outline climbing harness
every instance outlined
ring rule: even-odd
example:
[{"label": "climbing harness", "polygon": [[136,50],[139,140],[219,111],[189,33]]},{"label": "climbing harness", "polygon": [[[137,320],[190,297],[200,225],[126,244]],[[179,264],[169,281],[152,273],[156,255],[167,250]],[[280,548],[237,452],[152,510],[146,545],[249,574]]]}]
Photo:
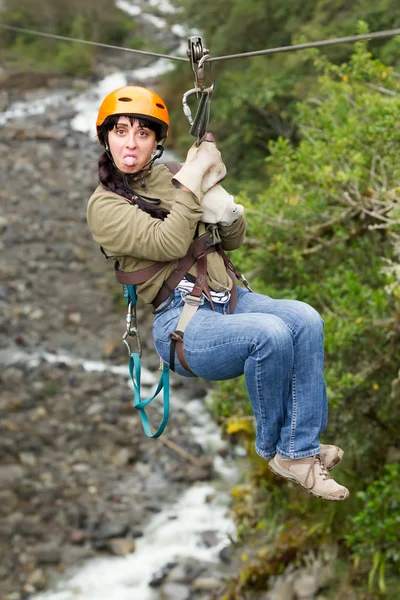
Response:
[{"label": "climbing harness", "polygon": [[[127,302],[126,329],[122,339],[128,351],[129,359],[129,371],[133,386],[134,394],[133,406],[139,411],[144,431],[147,437],[157,439],[163,432],[167,424],[169,413],[169,369],[167,364],[162,361],[160,362],[161,376],[157,387],[153,395],[145,400],[141,400],[141,362],[142,348],[139,334],[137,329],[136,310],[137,297],[135,285],[123,285],[123,292]],[[158,395],[163,389],[163,414],[162,419],[155,433],[152,433],[149,419],[146,413],[145,409]],[[132,351],[128,341],[128,337],[134,337],[137,344],[137,352]]]},{"label": "climbing harness", "polygon": [[[210,291],[206,282],[207,255],[216,251],[222,257],[227,271],[233,282],[229,304],[231,314],[237,305],[237,297],[236,280],[240,280],[248,289],[252,291],[245,277],[237,271],[229,258],[222,249],[219,236],[215,226],[209,226],[208,230],[193,241],[184,257],[179,260],[176,266],[162,286],[152,303],[155,315],[161,305],[163,311],[173,299],[175,289],[179,283],[187,274],[192,266],[196,263],[197,269],[197,274],[192,292],[183,297],[184,305],[176,330],[170,334],[171,339],[170,354],[170,369],[175,371],[175,351],[180,363],[185,370],[192,373],[185,358],[183,337],[185,328],[198,309],[204,302],[204,293],[211,303]],[[168,263],[159,262],[139,270],[130,272],[123,272],[119,270],[117,262],[115,268],[115,274],[118,281],[124,286],[135,285],[146,281],[164,268]],[[132,335],[137,335],[137,330],[134,323],[132,330]],[[126,344],[126,337],[131,327],[128,326],[124,341]],[[128,318],[131,319],[128,308]],[[140,355],[137,361],[139,365]]]}]

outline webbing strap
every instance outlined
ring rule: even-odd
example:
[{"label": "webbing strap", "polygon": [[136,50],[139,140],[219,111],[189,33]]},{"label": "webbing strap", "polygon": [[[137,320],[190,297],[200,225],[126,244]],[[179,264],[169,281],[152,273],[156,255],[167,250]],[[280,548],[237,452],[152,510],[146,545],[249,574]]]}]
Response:
[{"label": "webbing strap", "polygon": [[[162,372],[158,385],[154,394],[145,400],[141,400],[140,385],[141,387],[140,379],[141,369],[140,358],[137,353],[132,353],[129,358],[129,369],[134,389],[134,399],[133,406],[139,411],[144,431],[147,437],[157,439],[163,432],[167,424],[169,413],[169,366],[163,361]],[[163,416],[160,424],[156,432],[152,433],[149,419],[144,408],[154,400],[163,389]]]},{"label": "webbing strap", "polygon": [[[169,413],[169,366],[164,362],[162,362],[162,373],[160,377],[158,385],[153,395],[145,400],[141,400],[141,363],[140,354],[135,352],[129,351],[129,362],[128,364],[134,392],[133,405],[139,412],[141,419],[143,429],[147,437],[157,439],[163,432],[167,424]],[[163,414],[161,422],[155,433],[152,433],[149,419],[146,413],[145,409],[158,395],[163,389]],[[128,304],[131,303],[134,307],[137,301],[136,288],[132,285],[123,285],[123,292]]]}]

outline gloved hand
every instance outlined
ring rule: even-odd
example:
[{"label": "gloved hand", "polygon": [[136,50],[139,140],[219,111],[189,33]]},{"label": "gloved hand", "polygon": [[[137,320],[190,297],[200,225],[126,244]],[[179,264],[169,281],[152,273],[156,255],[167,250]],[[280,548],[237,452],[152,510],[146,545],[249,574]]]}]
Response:
[{"label": "gloved hand", "polygon": [[224,179],[226,175],[226,168],[222,160],[221,155],[216,146],[214,138],[212,134],[206,134],[198,147],[194,144],[189,151],[185,162],[181,168],[172,179],[173,184],[177,187],[184,187],[188,189],[201,200],[206,192],[213,186]]},{"label": "gloved hand", "polygon": [[221,185],[217,184],[205,193],[202,201],[203,213],[201,220],[202,221],[209,224],[214,224],[218,223],[224,226],[232,225],[244,212],[244,207],[240,204],[236,204],[234,201],[234,197],[227,192]]}]

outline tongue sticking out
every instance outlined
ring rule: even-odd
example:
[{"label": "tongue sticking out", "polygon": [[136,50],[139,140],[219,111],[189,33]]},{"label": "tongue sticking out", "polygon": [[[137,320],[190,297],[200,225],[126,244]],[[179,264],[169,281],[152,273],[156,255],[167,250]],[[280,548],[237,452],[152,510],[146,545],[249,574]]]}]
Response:
[{"label": "tongue sticking out", "polygon": [[136,157],[130,156],[126,156],[128,157],[124,157],[123,162],[126,166],[134,166],[137,162],[137,161]]}]

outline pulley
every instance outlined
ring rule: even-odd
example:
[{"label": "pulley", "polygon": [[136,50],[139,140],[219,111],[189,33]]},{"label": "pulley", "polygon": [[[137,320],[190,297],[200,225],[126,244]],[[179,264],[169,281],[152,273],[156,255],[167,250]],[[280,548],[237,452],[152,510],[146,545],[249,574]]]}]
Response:
[{"label": "pulley", "polygon": [[[210,114],[210,102],[214,87],[214,77],[212,63],[210,63],[211,83],[207,88],[205,85],[205,65],[210,57],[209,50],[204,47],[201,37],[197,36],[193,36],[188,39],[188,48],[187,52],[194,75],[194,87],[184,93],[182,101],[184,114],[188,119],[191,126],[189,132],[193,136],[197,138],[197,145],[199,145],[203,136],[206,132]],[[188,98],[193,95],[200,100],[194,120],[192,117],[191,110],[188,103]]]}]

